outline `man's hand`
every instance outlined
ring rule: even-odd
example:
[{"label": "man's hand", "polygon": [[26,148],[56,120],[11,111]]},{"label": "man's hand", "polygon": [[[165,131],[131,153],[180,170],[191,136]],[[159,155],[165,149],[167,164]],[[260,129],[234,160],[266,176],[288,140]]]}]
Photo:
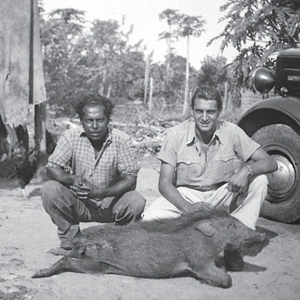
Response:
[{"label": "man's hand", "polygon": [[82,178],[82,176],[77,176],[74,180],[74,184],[70,186],[70,190],[73,195],[77,198],[82,201],[89,199],[93,199],[98,198],[102,199],[106,197],[106,189],[101,189],[99,188],[95,185],[85,179]]},{"label": "man's hand", "polygon": [[251,175],[248,169],[244,167],[239,171],[233,175],[228,183],[228,188],[229,192],[237,193],[238,194],[242,194],[246,192],[248,188],[250,179],[250,175]]},{"label": "man's hand", "polygon": [[199,202],[191,204],[190,204],[180,211],[184,214],[185,214],[196,211],[201,211],[203,209],[211,209],[212,207],[209,203],[203,202]]},{"label": "man's hand", "polygon": [[90,189],[88,185],[86,183],[82,176],[76,176],[73,181],[73,183],[70,187],[70,190],[73,195],[80,200],[86,200],[88,199],[88,195],[90,191]]}]

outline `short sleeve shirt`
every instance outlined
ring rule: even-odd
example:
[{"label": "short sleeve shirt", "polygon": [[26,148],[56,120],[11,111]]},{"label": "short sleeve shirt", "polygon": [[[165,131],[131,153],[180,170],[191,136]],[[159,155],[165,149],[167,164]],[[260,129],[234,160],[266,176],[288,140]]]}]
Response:
[{"label": "short sleeve shirt", "polygon": [[166,136],[158,156],[161,161],[173,166],[176,170],[176,186],[186,186],[197,189],[202,189],[209,188],[222,183],[228,182],[232,175],[240,169],[243,162],[246,162],[260,146],[248,136],[241,128],[234,124],[224,121],[219,121],[217,128],[206,150],[204,151],[197,140],[195,134],[195,122],[192,120],[188,120],[172,128],[168,129]]},{"label": "short sleeve shirt", "polygon": [[95,157],[94,149],[91,143],[87,137],[82,127],[80,127],[68,130],[59,138],[57,145],[53,154],[49,157],[47,167],[60,168],[71,174],[81,175],[92,183],[101,188],[107,187],[119,181],[121,177],[128,175],[137,176],[139,169],[136,158],[136,152],[131,140],[127,134],[115,129],[109,130],[102,148],[97,157]]}]

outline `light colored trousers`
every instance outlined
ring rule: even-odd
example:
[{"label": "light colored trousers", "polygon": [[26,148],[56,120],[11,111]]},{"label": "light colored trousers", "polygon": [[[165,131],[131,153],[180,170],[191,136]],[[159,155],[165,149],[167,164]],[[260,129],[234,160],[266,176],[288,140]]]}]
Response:
[{"label": "light colored trousers", "polygon": [[[194,189],[183,187],[178,187],[177,189],[185,200],[192,204],[203,201],[210,204],[215,207],[222,205],[228,208],[230,205],[233,199],[237,197],[237,207],[232,211],[231,215],[249,227],[255,229],[256,222],[259,216],[260,210],[267,193],[268,180],[266,175],[260,175],[251,180],[249,186],[248,190],[246,193],[238,195],[228,191],[228,184],[225,184],[215,190],[202,192]],[[172,218],[179,217],[182,213],[170,202],[163,197],[160,197],[153,202],[144,212],[143,216],[143,220],[147,221],[157,219]]]}]

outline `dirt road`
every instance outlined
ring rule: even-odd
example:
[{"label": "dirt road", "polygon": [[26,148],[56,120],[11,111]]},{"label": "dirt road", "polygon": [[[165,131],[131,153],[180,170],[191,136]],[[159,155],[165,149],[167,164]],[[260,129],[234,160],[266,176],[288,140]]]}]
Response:
[{"label": "dirt road", "polygon": [[[212,299],[219,300],[269,300],[298,300],[300,293],[300,225],[289,225],[278,223],[263,219],[258,220],[258,230],[267,234],[268,243],[261,253],[254,257],[245,257],[246,265],[243,272],[230,272],[233,282],[233,286],[226,290],[209,286],[201,283],[192,278],[179,278],[155,280],[112,275],[94,275],[67,273],[43,279],[32,279],[31,275],[38,269],[48,266],[55,262],[58,258],[46,252],[50,249],[59,245],[55,227],[48,216],[43,210],[39,193],[41,185],[35,178],[27,188],[28,200],[24,199],[20,189],[15,181],[0,178],[0,251],[1,255],[0,268],[0,300],[22,300],[26,299],[41,300],[167,300],[207,300]],[[138,185],[138,190],[147,198],[149,203],[157,197],[158,164],[155,159],[142,159]],[[85,227],[92,224],[85,224]]]}]

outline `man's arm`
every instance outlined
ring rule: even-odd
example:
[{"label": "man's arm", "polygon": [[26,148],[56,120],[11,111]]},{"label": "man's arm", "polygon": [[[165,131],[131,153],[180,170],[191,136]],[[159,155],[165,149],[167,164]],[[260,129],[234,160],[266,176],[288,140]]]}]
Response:
[{"label": "man's arm", "polygon": [[120,181],[113,185],[106,188],[100,188],[85,179],[84,178],[81,185],[75,184],[70,186],[70,189],[74,196],[81,200],[93,199],[97,199],[102,200],[106,197],[113,197],[122,195],[127,192],[135,189],[136,187],[137,178],[132,175],[128,175],[123,177]]},{"label": "man's arm", "polygon": [[186,213],[192,210],[193,209],[193,205],[188,202],[184,199],[176,188],[173,184],[173,178],[175,174],[175,168],[168,164],[164,162],[161,163],[161,164],[159,180],[159,190],[163,197],[164,197],[180,210],[182,213]]},{"label": "man's arm", "polygon": [[63,169],[51,167],[47,167],[47,176],[51,179],[59,182],[67,187],[69,187],[74,184],[75,180],[81,176],[73,175],[71,175],[64,171]]},{"label": "man's arm", "polygon": [[245,192],[248,187],[249,182],[252,177],[258,176],[263,174],[267,174],[273,172],[277,170],[278,166],[275,160],[267,153],[261,148],[258,148],[253,154],[250,158],[253,162],[252,164],[247,164],[241,168],[238,172],[233,175],[230,180],[228,185],[229,191],[240,193]]}]

